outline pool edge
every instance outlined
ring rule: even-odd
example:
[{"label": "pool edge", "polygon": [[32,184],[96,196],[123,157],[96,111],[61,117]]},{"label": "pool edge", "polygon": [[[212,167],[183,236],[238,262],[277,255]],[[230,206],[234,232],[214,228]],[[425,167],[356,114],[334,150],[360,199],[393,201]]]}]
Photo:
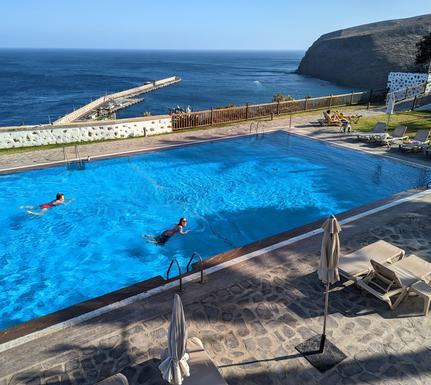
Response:
[{"label": "pool edge", "polygon": [[[188,146],[224,140],[232,139],[249,136],[255,136],[255,133],[242,133],[240,134],[236,134],[220,137],[210,138],[199,140],[186,141],[181,143],[162,145],[142,149],[102,154],[91,156],[89,161],[85,157],[80,160],[87,162],[106,160],[143,154],[178,148]],[[79,159],[72,158],[67,161],[63,160],[41,163],[31,165],[0,169],[0,175],[11,175],[28,171],[48,169],[60,166],[65,166],[71,161],[76,161]],[[281,131],[287,132],[282,128],[275,128],[264,131],[267,133]]]},{"label": "pool edge", "polygon": [[[58,311],[11,327],[0,331],[0,353],[36,339],[78,324],[127,305],[136,301],[170,289],[178,286],[178,278],[166,280],[159,276],[152,278],[98,297],[79,303]],[[320,233],[324,218],[310,223],[225,252],[203,260],[203,266],[206,276],[210,274],[238,263],[246,261],[270,251],[278,249]],[[431,190],[420,190],[416,189],[399,193],[387,198],[377,201],[337,214],[340,223],[345,224],[429,194]],[[183,282],[187,283],[199,279],[200,273],[192,271],[183,275]]]}]

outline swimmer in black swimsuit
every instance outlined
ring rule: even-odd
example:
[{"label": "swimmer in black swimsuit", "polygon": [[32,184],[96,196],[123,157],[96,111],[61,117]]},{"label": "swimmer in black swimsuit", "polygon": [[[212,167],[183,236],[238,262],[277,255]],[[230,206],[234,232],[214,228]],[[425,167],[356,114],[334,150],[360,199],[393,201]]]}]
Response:
[{"label": "swimmer in black swimsuit", "polygon": [[188,234],[189,230],[184,231],[184,228],[187,224],[187,219],[183,216],[176,225],[171,229],[170,229],[163,231],[160,235],[156,236],[148,235],[144,234],[143,237],[148,238],[149,238],[149,242],[158,244],[159,245],[164,245],[171,237],[177,233],[179,233],[183,235]]}]

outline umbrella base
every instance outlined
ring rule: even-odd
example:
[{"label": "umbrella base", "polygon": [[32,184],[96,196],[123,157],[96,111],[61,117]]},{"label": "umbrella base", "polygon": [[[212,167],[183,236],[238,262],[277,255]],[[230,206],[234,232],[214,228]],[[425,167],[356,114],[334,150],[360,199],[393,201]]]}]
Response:
[{"label": "umbrella base", "polygon": [[321,341],[321,336],[317,335],[307,340],[300,344],[295,347],[297,351],[303,355],[310,363],[322,373],[332,368],[338,364],[346,358],[346,355],[333,344],[326,339],[324,347],[323,352],[320,351]]}]

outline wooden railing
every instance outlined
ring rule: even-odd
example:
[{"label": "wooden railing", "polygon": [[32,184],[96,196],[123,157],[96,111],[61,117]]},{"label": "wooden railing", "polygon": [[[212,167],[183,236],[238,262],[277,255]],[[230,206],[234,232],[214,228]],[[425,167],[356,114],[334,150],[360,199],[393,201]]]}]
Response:
[{"label": "wooden railing", "polygon": [[374,92],[372,90],[364,92],[353,92],[348,94],[334,95],[322,97],[301,99],[263,104],[249,105],[219,109],[213,109],[189,113],[171,114],[173,130],[179,130],[188,128],[235,122],[265,117],[282,115],[314,110],[352,105],[365,104],[379,100],[384,100],[384,95],[381,90]]}]

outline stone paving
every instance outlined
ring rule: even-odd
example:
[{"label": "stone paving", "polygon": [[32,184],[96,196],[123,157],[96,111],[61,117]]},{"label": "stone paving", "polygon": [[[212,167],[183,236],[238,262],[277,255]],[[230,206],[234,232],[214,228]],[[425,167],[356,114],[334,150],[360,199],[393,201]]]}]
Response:
[{"label": "stone paving", "polygon": [[[207,284],[188,283],[182,296],[189,327],[189,335],[201,337],[208,352],[230,385],[279,384],[390,384],[431,384],[431,318],[421,316],[422,302],[416,297],[410,297],[395,311],[390,311],[387,306],[352,285],[341,283],[335,286],[330,297],[330,313],[327,337],[347,355],[347,359],[327,373],[321,374],[296,353],[294,346],[307,338],[320,333],[322,324],[322,288],[316,276],[321,236],[316,236],[209,275]],[[125,374],[132,385],[151,385],[162,384],[157,368],[161,351],[165,348],[172,296],[172,290],[137,302],[97,318],[6,351],[0,355],[0,385],[31,384],[91,384],[119,371]],[[347,252],[378,239],[384,239],[417,254],[431,262],[431,194],[425,197],[359,220],[343,227],[341,235],[342,251]]]},{"label": "stone paving", "polygon": [[[393,312],[386,305],[345,282],[335,285],[330,295],[330,315],[328,323],[328,338],[347,355],[347,359],[330,371],[321,374],[296,352],[295,345],[316,334],[320,334],[322,325],[322,289],[315,272],[318,264],[321,236],[314,236],[209,275],[205,284],[191,283],[186,285],[182,297],[189,327],[189,335],[201,338],[208,352],[230,385],[311,384],[336,385],[340,384],[407,385],[431,385],[431,317],[421,317],[422,301],[416,297],[409,297]],[[164,385],[157,368],[161,351],[165,348],[173,290],[134,303],[83,323],[21,345],[0,353],[0,385],[30,384],[75,385],[93,384],[117,372],[125,373],[131,385]],[[384,239],[424,258],[431,262],[431,194],[421,198],[356,221],[344,226],[341,235],[342,252],[346,253],[379,239]],[[248,124],[230,129],[232,133],[248,130]],[[222,135],[221,129],[211,129],[206,135]],[[181,133],[186,141],[197,133]],[[327,131],[324,135],[339,135]]]}]

